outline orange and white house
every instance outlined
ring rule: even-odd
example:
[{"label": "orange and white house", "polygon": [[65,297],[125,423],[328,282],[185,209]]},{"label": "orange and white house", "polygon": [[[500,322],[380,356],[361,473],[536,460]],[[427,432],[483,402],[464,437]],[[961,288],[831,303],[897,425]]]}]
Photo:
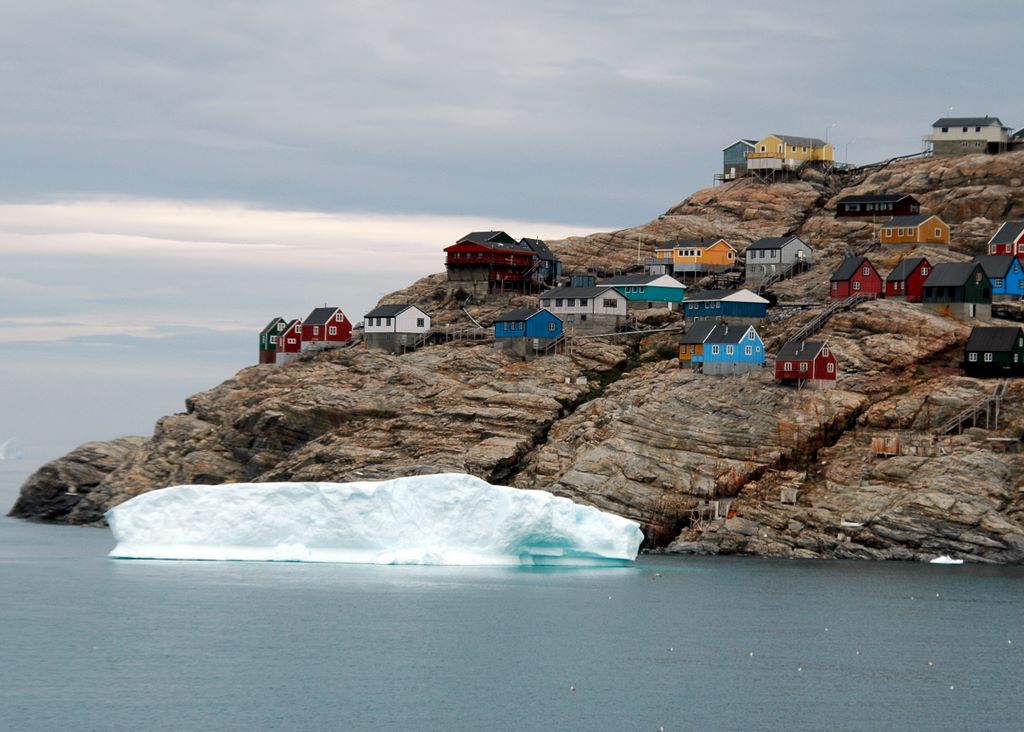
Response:
[{"label": "orange and white house", "polygon": [[883,224],[879,234],[879,243],[892,245],[915,244],[950,244],[950,233],[949,226],[936,215],[922,214],[921,215],[896,217]]},{"label": "orange and white house", "polygon": [[667,241],[655,250],[656,260],[659,264],[671,264],[671,272],[676,273],[703,273],[720,271],[735,266],[737,258],[736,250],[723,238],[708,238],[706,239],[676,240]]}]

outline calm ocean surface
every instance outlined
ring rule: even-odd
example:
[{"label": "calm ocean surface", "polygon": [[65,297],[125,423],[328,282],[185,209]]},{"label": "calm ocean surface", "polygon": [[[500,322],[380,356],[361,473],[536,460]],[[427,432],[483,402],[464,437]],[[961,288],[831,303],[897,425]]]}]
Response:
[{"label": "calm ocean surface", "polygon": [[[551,570],[124,561],[106,559],[113,542],[109,531],[41,525],[0,518],[0,729],[21,732],[36,730],[529,730],[763,730],[1018,730],[1024,728],[1024,568],[714,559],[645,558],[629,569]],[[0,462],[0,499],[5,513],[13,501],[23,461]]]}]

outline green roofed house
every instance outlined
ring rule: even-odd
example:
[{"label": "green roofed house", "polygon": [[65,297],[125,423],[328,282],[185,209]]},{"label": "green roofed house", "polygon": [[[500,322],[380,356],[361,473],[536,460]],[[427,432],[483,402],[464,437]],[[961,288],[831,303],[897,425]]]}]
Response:
[{"label": "green roofed house", "polygon": [[998,376],[1002,377],[1011,376],[1017,377],[1024,376],[1024,332],[1019,326],[1005,327],[992,327],[978,326],[973,328],[965,348],[965,357],[960,366],[966,375],[975,377]]}]

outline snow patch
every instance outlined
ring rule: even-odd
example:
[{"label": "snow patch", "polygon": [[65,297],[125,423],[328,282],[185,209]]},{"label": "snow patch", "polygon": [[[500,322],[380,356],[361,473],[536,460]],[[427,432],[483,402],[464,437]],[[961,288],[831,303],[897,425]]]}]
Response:
[{"label": "snow patch", "polygon": [[462,565],[586,565],[621,564],[635,559],[643,536],[637,523],[542,491],[496,486],[466,474],[441,474],[388,480],[341,483],[272,483],[176,486],[142,494],[108,511],[106,517],[117,543],[110,557],[141,559],[226,560]]}]

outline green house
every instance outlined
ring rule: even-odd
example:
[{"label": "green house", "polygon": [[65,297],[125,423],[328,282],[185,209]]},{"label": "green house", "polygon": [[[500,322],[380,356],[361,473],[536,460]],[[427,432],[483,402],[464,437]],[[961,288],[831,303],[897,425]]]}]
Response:
[{"label": "green house", "polygon": [[287,324],[283,318],[279,317],[274,317],[260,333],[259,338],[259,363],[276,363],[277,339],[280,334],[285,328]]},{"label": "green house", "polygon": [[1005,327],[985,327],[979,326],[973,328],[965,348],[965,358],[961,366],[965,374],[978,377],[991,376],[1024,376],[1024,332],[1019,326]]},{"label": "green house", "polygon": [[598,287],[611,287],[624,295],[630,308],[668,306],[671,310],[674,305],[680,304],[684,301],[686,287],[669,275],[647,274],[619,276],[608,278],[598,283]]}]

